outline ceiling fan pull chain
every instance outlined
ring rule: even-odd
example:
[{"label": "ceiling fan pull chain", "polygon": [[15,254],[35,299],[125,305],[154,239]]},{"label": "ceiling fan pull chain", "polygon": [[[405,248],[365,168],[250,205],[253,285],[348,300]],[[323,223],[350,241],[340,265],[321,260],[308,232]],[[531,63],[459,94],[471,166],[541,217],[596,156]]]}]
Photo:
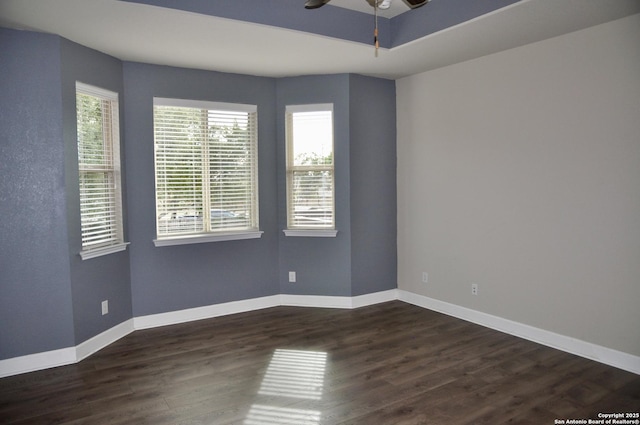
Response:
[{"label": "ceiling fan pull chain", "polygon": [[375,57],[378,57],[379,42],[378,35],[378,0],[374,0],[374,21],[375,19],[374,28],[374,41],[375,53]]}]

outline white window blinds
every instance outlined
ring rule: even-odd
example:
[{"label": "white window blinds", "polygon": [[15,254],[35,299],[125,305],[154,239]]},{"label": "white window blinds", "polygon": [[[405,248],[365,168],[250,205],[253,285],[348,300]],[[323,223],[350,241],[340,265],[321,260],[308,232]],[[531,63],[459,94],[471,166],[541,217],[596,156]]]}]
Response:
[{"label": "white window blinds", "polygon": [[243,105],[171,99],[154,98],[156,205],[157,233],[158,239],[183,235],[204,235],[214,233],[240,231],[254,231],[258,229],[257,144],[257,107],[253,105]]},{"label": "white window blinds", "polygon": [[77,140],[79,173],[81,228],[83,259],[96,256],[88,253],[123,244],[123,229],[120,181],[119,117],[118,106],[118,94],[81,83],[76,83]]},{"label": "white window blinds", "polygon": [[318,105],[294,105],[286,107],[287,165],[287,224],[289,229],[335,229],[334,184],[333,113],[333,106],[328,103]]}]

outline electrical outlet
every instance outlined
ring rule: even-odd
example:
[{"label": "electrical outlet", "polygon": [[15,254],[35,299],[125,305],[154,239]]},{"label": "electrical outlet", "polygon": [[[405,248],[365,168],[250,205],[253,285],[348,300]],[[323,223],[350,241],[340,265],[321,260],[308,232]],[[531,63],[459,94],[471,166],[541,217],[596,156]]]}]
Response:
[{"label": "electrical outlet", "polygon": [[471,286],[471,291],[473,295],[478,295],[478,284],[474,283],[472,283]]},{"label": "electrical outlet", "polygon": [[295,283],[296,281],[296,272],[294,271],[289,271],[289,282],[291,283]]},{"label": "electrical outlet", "polygon": [[101,304],[102,315],[104,315],[108,314],[108,300],[103,300]]},{"label": "electrical outlet", "polygon": [[422,272],[422,282],[424,283],[428,283],[428,273],[426,272]]}]

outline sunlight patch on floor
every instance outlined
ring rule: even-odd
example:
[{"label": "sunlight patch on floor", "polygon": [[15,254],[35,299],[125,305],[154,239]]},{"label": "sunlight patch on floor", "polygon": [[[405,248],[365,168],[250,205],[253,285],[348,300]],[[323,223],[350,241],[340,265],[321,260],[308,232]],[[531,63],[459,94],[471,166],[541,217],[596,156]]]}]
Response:
[{"label": "sunlight patch on floor", "polygon": [[262,405],[252,405],[243,425],[318,425],[320,422],[321,412],[318,411],[288,408]]},{"label": "sunlight patch on floor", "polygon": [[[284,349],[276,349],[274,352],[258,392],[258,397],[268,398],[275,397],[279,404],[289,404],[293,401],[303,399],[313,402],[321,400],[323,392],[327,356],[327,352],[308,351]],[[319,425],[321,417],[321,412],[316,410],[300,409],[270,405],[263,403],[252,404],[243,425]]]},{"label": "sunlight patch on floor", "polygon": [[279,396],[314,400],[320,400],[322,396],[327,354],[323,352],[306,351],[277,349],[274,354],[264,377],[259,391],[259,395]]}]

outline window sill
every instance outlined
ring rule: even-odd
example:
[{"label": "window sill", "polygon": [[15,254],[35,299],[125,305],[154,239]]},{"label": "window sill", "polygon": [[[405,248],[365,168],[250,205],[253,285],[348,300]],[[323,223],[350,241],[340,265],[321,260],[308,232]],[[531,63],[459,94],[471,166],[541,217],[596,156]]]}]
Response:
[{"label": "window sill", "polygon": [[263,231],[242,231],[238,232],[228,232],[212,234],[200,235],[177,236],[154,239],[153,242],[156,248],[157,247],[193,244],[236,240],[253,239],[261,238]]},{"label": "window sill", "polygon": [[334,229],[286,229],[282,231],[288,237],[336,237],[338,231]]},{"label": "window sill", "polygon": [[114,245],[88,250],[80,251],[79,255],[81,256],[82,260],[86,260],[126,250],[127,245],[129,245],[129,242],[125,242]]}]

